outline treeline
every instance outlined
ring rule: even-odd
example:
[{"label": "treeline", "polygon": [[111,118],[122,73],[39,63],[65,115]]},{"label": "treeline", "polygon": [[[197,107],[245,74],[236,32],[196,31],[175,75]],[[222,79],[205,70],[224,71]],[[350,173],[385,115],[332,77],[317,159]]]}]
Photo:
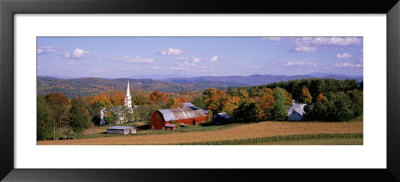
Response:
[{"label": "treeline", "polygon": [[258,86],[237,88],[229,88],[225,91],[211,88],[204,91],[202,96],[194,98],[194,105],[207,108],[214,114],[221,112],[225,112],[233,118],[232,122],[249,122],[267,120],[287,120],[288,115],[287,111],[292,104],[293,99],[299,102],[306,103],[305,112],[307,113],[305,119],[308,120],[331,121],[345,121],[350,120],[363,114],[363,82],[358,83],[354,80],[316,79],[305,79],[301,80],[294,80],[286,82],[281,82]]},{"label": "treeline", "polygon": [[86,103],[82,98],[74,98],[70,100],[67,96],[61,93],[50,93],[46,95],[41,95],[37,97],[37,140],[55,139],[64,138],[74,138],[92,125]]}]

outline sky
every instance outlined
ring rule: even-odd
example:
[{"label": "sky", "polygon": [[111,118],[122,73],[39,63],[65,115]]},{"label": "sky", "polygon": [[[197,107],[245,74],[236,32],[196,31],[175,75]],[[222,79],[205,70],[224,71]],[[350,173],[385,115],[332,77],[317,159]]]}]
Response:
[{"label": "sky", "polygon": [[235,75],[246,76],[255,74],[270,75],[303,75],[313,73],[325,73],[342,74],[362,76],[363,72],[363,37],[357,37],[37,37],[37,76],[52,76],[63,78],[95,77],[106,78],[148,78],[157,79],[177,77],[212,76],[231,76]]}]

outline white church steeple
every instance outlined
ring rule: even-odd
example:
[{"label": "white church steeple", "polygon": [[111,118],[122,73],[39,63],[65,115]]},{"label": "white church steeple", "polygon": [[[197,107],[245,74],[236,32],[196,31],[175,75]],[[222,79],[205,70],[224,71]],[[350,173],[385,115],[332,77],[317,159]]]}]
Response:
[{"label": "white church steeple", "polygon": [[129,82],[128,80],[127,91],[125,99],[125,106],[129,108],[132,108],[131,99],[129,86]]}]

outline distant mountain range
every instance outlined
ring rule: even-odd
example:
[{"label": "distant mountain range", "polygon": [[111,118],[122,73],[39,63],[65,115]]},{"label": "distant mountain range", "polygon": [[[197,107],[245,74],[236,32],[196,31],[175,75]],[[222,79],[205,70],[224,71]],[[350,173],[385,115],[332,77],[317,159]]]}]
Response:
[{"label": "distant mountain range", "polygon": [[261,75],[257,74],[248,76],[203,76],[188,78],[172,78],[161,80],[166,81],[177,83],[198,83],[207,81],[228,82],[240,84],[243,86],[249,86],[262,85],[271,83],[276,82],[294,80],[299,79],[322,78],[330,78],[340,80],[350,79],[354,79],[359,82],[363,80],[363,76],[338,75],[322,73],[316,73],[308,75],[296,75],[292,76],[280,75]]},{"label": "distant mountain range", "polygon": [[288,76],[282,75],[264,75],[236,76],[203,76],[187,78],[184,77],[180,78],[169,78],[160,80],[146,79],[140,79],[122,78],[116,79],[94,78],[84,78],[66,79],[50,77],[37,77],[37,94],[44,94],[52,92],[61,92],[65,94],[69,97],[85,96],[115,90],[121,90],[126,89],[126,85],[129,80],[132,89],[139,89],[148,91],[173,92],[181,91],[202,90],[208,88],[223,88],[232,87],[251,86],[269,84],[269,83],[299,79],[320,78],[331,78],[341,80],[350,79],[354,79],[359,82],[363,80],[362,76],[355,76],[328,74],[322,74],[314,73],[316,74]]}]

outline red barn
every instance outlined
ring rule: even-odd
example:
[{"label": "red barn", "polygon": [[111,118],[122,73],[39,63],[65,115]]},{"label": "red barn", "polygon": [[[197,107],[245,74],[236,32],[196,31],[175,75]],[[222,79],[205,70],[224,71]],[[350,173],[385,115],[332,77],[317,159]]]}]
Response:
[{"label": "red barn", "polygon": [[192,125],[200,123],[204,123],[206,120],[206,115],[202,109],[183,108],[180,108],[176,109],[164,109],[155,111],[152,116],[150,120],[150,124],[152,129],[165,129],[165,126],[169,124],[173,124],[172,121],[176,121],[179,124],[183,123],[184,124],[188,125]]}]

